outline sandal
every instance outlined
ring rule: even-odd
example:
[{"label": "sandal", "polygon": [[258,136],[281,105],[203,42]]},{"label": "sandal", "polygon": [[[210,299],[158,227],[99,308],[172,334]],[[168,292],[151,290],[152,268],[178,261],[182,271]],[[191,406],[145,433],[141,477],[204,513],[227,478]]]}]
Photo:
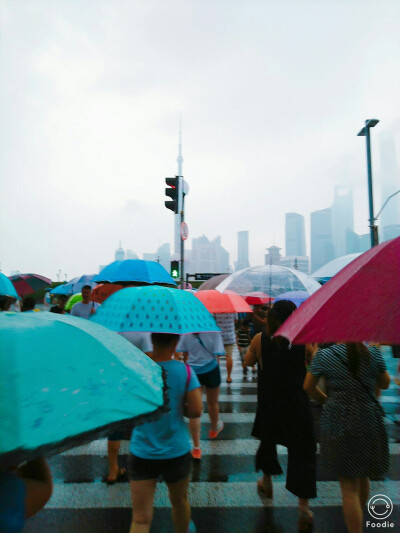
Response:
[{"label": "sandal", "polygon": [[299,512],[298,525],[298,531],[301,532],[309,532],[313,530],[314,516],[314,514],[309,510],[303,510]]},{"label": "sandal", "polygon": [[119,481],[120,481],[125,477],[126,473],[126,469],[124,468],[119,468],[117,475],[118,476],[114,479],[110,479],[108,476],[106,479],[106,484],[108,485],[112,485]]},{"label": "sandal", "polygon": [[268,482],[270,483],[265,484],[264,479],[265,478],[262,478],[257,481],[257,488],[259,492],[263,494],[266,498],[271,499],[273,499],[273,488],[272,481]]}]

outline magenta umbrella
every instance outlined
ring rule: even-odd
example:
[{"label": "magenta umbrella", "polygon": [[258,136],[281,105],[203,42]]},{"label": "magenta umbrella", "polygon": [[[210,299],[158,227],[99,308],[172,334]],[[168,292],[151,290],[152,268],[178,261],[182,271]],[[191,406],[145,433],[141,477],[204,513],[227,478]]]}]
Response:
[{"label": "magenta umbrella", "polygon": [[383,243],[359,256],[340,271],[302,304],[277,331],[276,336],[284,336],[293,344],[340,342],[374,342],[384,344],[400,344],[400,237]]}]

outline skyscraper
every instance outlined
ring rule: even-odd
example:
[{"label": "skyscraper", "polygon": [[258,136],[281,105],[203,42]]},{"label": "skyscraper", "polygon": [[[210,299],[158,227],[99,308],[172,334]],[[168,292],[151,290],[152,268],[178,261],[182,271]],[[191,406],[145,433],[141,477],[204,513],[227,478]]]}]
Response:
[{"label": "skyscraper", "polygon": [[115,252],[115,261],[121,261],[125,260],[125,252],[122,246],[121,241],[119,247]]},{"label": "skyscraper", "polygon": [[238,259],[235,265],[235,270],[240,270],[249,267],[249,258],[248,260],[249,246],[248,231],[238,231]]},{"label": "skyscraper", "polygon": [[211,241],[204,235],[200,237],[192,239],[191,266],[193,272],[200,272],[221,273],[228,272],[229,266],[229,253],[221,246],[221,237],[219,236]]},{"label": "skyscraper", "polygon": [[334,258],[334,252],[332,232],[332,216],[331,209],[328,208],[311,213],[311,273]]},{"label": "skyscraper", "polygon": [[285,238],[286,256],[306,256],[305,237],[305,230],[304,217],[297,213],[286,213],[285,220]]},{"label": "skyscraper", "polygon": [[336,186],[334,190],[334,201],[332,207],[332,234],[334,250],[334,256],[339,257],[346,254],[346,241],[348,230],[353,231],[353,202],[352,191],[348,187]]},{"label": "skyscraper", "polygon": [[[381,198],[381,205],[375,205],[375,215],[388,197],[400,189],[399,170],[397,165],[396,156],[395,145],[392,131],[388,132],[381,132],[379,137],[380,143],[380,152]],[[380,215],[379,239],[381,242],[400,235],[400,195],[397,195],[390,199]]]}]

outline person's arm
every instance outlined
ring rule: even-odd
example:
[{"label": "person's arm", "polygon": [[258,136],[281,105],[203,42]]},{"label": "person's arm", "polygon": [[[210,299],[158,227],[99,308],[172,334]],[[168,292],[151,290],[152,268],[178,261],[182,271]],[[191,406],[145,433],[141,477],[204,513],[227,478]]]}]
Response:
[{"label": "person's arm", "polygon": [[248,366],[252,367],[258,362],[257,351],[261,338],[261,334],[257,334],[252,340],[250,345],[245,355],[244,359],[244,363],[246,367]]},{"label": "person's arm", "polygon": [[378,374],[377,383],[377,387],[379,387],[379,389],[384,389],[384,390],[388,389],[391,380],[389,375],[387,371],[386,370]]},{"label": "person's arm", "polygon": [[45,459],[40,458],[35,460],[30,461],[18,469],[18,475],[23,479],[26,488],[25,507],[25,517],[28,518],[40,511],[51,497],[53,487],[51,473],[47,463]]},{"label": "person's arm", "polygon": [[184,416],[188,418],[198,418],[201,416],[203,409],[202,395],[201,391],[201,387],[198,387],[188,392],[187,392],[185,405]]},{"label": "person's arm", "polygon": [[314,376],[311,372],[307,372],[303,387],[304,390],[311,398],[320,403],[324,403],[327,399],[327,395],[322,392],[317,386],[318,381],[319,377]]}]

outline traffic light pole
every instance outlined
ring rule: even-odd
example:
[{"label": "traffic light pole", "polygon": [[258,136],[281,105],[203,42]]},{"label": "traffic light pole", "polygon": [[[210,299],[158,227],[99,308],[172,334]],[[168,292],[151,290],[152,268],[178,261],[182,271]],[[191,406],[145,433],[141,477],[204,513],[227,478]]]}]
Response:
[{"label": "traffic light pole", "polygon": [[182,227],[184,220],[184,201],[185,195],[183,191],[182,192],[182,197],[181,218],[181,226],[180,235],[181,239],[180,260],[180,281],[181,289],[184,290],[184,240],[182,236]]}]

